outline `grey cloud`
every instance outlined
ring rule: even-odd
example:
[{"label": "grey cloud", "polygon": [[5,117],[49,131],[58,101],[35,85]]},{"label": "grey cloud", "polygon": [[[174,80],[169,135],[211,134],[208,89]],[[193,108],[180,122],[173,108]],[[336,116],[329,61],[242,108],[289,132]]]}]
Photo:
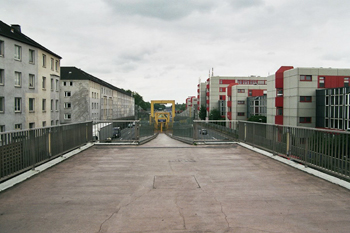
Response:
[{"label": "grey cloud", "polygon": [[264,1],[262,0],[229,0],[230,5],[234,7],[235,8],[247,8],[251,7],[264,5]]},{"label": "grey cloud", "polygon": [[179,19],[185,17],[189,15],[195,11],[208,11],[215,6],[215,1],[205,0],[185,0],[179,1],[157,0],[106,0],[104,1],[116,11],[116,12],[124,14],[137,15],[165,20],[172,20]]}]

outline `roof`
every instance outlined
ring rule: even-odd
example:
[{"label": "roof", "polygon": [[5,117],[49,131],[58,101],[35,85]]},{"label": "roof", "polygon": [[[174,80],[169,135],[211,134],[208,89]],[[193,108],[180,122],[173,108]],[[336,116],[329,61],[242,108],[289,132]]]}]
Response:
[{"label": "roof", "polygon": [[61,57],[43,46],[33,40],[24,34],[20,32],[20,30],[16,29],[20,27],[12,27],[6,24],[0,20],[0,35],[6,37],[23,43],[43,50],[61,59]]},{"label": "roof", "polygon": [[60,74],[61,75],[60,79],[63,80],[89,80],[95,82],[99,84],[107,87],[111,89],[119,92],[129,96],[133,96],[129,93],[124,90],[114,86],[98,78],[91,75],[80,69],[76,67],[61,67]]}]

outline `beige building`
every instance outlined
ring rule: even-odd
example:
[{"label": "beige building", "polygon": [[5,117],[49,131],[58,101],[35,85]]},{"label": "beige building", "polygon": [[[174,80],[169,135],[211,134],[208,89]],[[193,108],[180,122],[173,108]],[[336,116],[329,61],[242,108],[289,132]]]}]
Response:
[{"label": "beige building", "polygon": [[134,99],[131,94],[89,74],[75,67],[61,67],[61,90],[60,94],[61,104],[61,123],[66,123],[81,122],[93,120],[109,120],[122,119],[134,117]]},{"label": "beige building", "polygon": [[227,106],[226,119],[231,120],[247,120],[248,116],[247,115],[247,105],[248,97],[256,97],[265,95],[267,86],[265,85],[241,85],[234,83],[235,84],[230,84],[227,88]]},{"label": "beige building", "polygon": [[267,122],[273,124],[277,124],[295,126],[312,127],[316,127],[316,89],[343,87],[348,85],[350,74],[350,69],[322,68],[294,68],[290,66],[282,66],[275,74],[268,77],[267,84]]},{"label": "beige building", "polygon": [[59,124],[59,99],[60,61],[61,57],[23,34],[19,25],[8,25],[0,21],[0,131],[7,131],[50,126]]},{"label": "beige building", "polygon": [[254,76],[248,76],[250,77],[244,76],[230,77],[218,76],[213,76],[208,78],[206,82],[206,104],[207,116],[209,116],[210,111],[214,109],[218,109],[222,116],[226,116],[227,98],[226,100],[227,92],[227,88],[230,84],[245,85],[266,85],[266,77]]}]

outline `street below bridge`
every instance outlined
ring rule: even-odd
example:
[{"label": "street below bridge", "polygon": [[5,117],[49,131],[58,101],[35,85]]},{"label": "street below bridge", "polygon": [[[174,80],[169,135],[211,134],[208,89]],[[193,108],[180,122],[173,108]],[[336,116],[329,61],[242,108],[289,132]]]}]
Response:
[{"label": "street below bridge", "polygon": [[349,232],[350,226],[350,191],[346,189],[301,171],[260,154],[242,147],[237,144],[223,145],[188,145],[172,139],[164,134],[159,134],[157,138],[141,146],[96,145],[53,167],[5,191],[0,193],[0,232],[8,233],[69,232],[81,233],[114,232],[174,232],[178,233],[193,232],[233,232],[237,233],[286,232]]}]

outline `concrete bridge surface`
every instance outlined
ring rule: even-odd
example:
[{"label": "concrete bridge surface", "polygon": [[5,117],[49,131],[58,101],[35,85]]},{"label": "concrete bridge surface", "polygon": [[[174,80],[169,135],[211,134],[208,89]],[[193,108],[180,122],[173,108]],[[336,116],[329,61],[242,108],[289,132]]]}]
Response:
[{"label": "concrete bridge surface", "polygon": [[350,191],[244,148],[236,144],[230,145],[192,146],[176,141],[161,133],[156,139],[142,146],[95,146],[0,194],[0,233],[7,233],[62,233],[78,233],[119,232],[123,233],[150,232],[170,232],[174,233],[197,232],[223,232],[246,233],[271,232],[350,232]]}]

